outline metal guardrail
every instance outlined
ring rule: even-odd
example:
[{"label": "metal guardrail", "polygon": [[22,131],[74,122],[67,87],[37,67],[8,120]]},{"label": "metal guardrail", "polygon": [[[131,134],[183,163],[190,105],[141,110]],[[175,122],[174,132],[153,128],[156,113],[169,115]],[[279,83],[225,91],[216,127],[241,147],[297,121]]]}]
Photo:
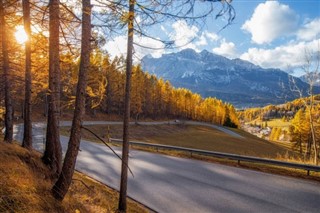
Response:
[{"label": "metal guardrail", "polygon": [[[196,154],[221,158],[229,159],[238,161],[239,165],[241,161],[246,162],[257,163],[261,163],[265,164],[285,167],[305,170],[307,171],[307,175],[309,175],[311,171],[320,172],[320,166],[311,165],[307,164],[302,164],[287,162],[280,161],[255,157],[238,155],[234,154],[225,153],[209,151],[196,149],[187,148],[174,146],[165,145],[157,144],[153,144],[135,141],[128,142],[132,145],[136,145],[150,148],[163,149],[178,151],[188,152],[192,157],[192,154]],[[110,138],[110,141],[113,142],[122,143],[122,139],[116,139]]]}]

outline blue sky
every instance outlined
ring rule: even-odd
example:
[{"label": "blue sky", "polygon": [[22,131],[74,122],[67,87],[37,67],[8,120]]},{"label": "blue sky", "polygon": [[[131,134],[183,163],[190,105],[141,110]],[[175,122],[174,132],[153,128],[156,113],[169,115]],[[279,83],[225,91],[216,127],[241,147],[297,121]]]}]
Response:
[{"label": "blue sky", "polygon": [[[220,30],[225,23],[223,18],[216,20],[213,16],[208,18],[203,29],[198,26],[188,24],[184,21],[167,22],[149,29],[152,34],[158,38],[169,38],[175,40],[175,44],[182,47],[173,50],[162,49],[163,43],[147,38],[135,36],[135,41],[146,46],[150,46],[160,48],[159,50],[154,50],[142,49],[137,46],[135,48],[135,57],[137,61],[147,54],[151,54],[155,57],[160,57],[162,54],[187,48],[191,48],[197,51],[201,51],[205,49],[211,52],[231,58],[240,58],[261,66],[265,68],[279,68],[285,70],[297,70],[296,75],[302,74],[297,71],[304,62],[305,50],[316,51],[320,49],[320,0],[286,0],[280,1],[238,0],[233,0],[232,4],[236,11],[236,18],[233,24],[221,31]],[[111,55],[125,54],[126,48],[126,35],[114,37],[114,40],[108,42],[106,46]],[[200,7],[206,7],[206,2],[199,2]],[[216,12],[218,12],[219,8],[218,2]]]}]

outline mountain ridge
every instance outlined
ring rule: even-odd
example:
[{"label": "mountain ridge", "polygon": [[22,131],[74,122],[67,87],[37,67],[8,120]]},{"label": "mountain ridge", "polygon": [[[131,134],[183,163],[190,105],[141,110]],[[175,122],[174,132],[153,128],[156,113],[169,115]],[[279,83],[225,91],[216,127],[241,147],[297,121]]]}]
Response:
[{"label": "mountain ridge", "polygon": [[[292,100],[300,96],[291,91],[292,83],[289,79],[293,79],[298,87],[302,90],[306,96],[309,85],[298,78],[291,76],[287,73],[279,69],[270,68],[266,69],[247,61],[240,59],[230,59],[204,50],[198,53],[192,49],[186,49],[176,53],[163,54],[160,58],[154,58],[150,55],[143,58],[141,63],[143,70],[169,81],[176,87],[184,87],[192,91],[200,94],[204,97],[216,97],[232,104],[239,108],[245,107],[264,106],[270,104],[277,104]],[[316,87],[314,91],[319,94],[320,88]]]}]

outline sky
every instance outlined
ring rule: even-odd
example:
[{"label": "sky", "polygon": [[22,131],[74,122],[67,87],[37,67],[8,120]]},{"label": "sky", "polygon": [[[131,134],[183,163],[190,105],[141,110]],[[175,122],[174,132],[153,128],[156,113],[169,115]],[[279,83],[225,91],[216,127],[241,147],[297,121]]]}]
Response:
[{"label": "sky", "polygon": [[[233,0],[231,4],[234,8],[236,12],[236,17],[232,24],[221,30],[226,23],[226,18],[215,19],[215,15],[219,10],[220,3],[216,3],[217,7],[213,13],[213,15],[208,17],[205,23],[201,28],[197,25],[191,25],[183,20],[162,23],[148,29],[153,36],[160,39],[170,39],[175,40],[175,45],[180,47],[173,49],[165,49],[163,43],[145,37],[141,37],[137,35],[134,38],[135,42],[147,46],[153,47],[158,50],[146,49],[135,46],[135,61],[139,63],[139,61],[145,54],[150,54],[154,57],[159,57],[163,54],[179,51],[186,48],[191,48],[199,52],[204,50],[221,55],[231,59],[238,58],[249,61],[264,68],[279,68],[286,71],[294,71],[294,75],[298,76],[302,74],[300,67],[305,63],[305,51],[315,52],[320,50],[320,0],[280,0],[276,1],[242,0]],[[107,42],[106,47],[109,52],[112,56],[118,55],[126,53],[126,35],[119,35]],[[206,1],[197,1],[199,8],[208,6]]]}]

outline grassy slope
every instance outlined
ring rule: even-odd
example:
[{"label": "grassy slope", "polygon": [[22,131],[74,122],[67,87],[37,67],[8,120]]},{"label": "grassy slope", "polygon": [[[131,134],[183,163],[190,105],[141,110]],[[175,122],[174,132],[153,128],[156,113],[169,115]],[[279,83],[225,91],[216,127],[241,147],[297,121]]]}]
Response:
[{"label": "grassy slope", "polygon": [[[214,151],[230,153],[253,156],[271,158],[275,158],[280,155],[282,156],[288,153],[290,155],[294,154],[289,150],[240,130],[232,130],[244,136],[244,138],[236,138],[229,135],[218,130],[207,127],[200,126],[180,125],[152,125],[148,126],[138,125],[130,126],[130,140],[137,140],[151,143],[155,143],[178,146],[192,148]],[[108,126],[104,125],[97,125],[93,126],[87,126],[102,138],[106,138],[108,130]],[[122,125],[111,125],[109,128],[109,135],[113,138],[122,138]],[[84,131],[84,138],[91,140],[96,140],[90,133]],[[66,129],[64,129],[65,134],[66,134]]]},{"label": "grassy slope", "polygon": [[[49,171],[42,163],[40,159],[40,154],[36,152],[29,152],[15,144],[4,144],[1,140],[0,145],[0,212],[85,212],[115,212],[117,208],[118,196],[117,192],[79,173],[75,173],[71,187],[63,202],[58,202],[51,196],[50,189],[55,181],[49,176]],[[145,208],[129,200],[128,208],[129,212],[148,212]]]}]

